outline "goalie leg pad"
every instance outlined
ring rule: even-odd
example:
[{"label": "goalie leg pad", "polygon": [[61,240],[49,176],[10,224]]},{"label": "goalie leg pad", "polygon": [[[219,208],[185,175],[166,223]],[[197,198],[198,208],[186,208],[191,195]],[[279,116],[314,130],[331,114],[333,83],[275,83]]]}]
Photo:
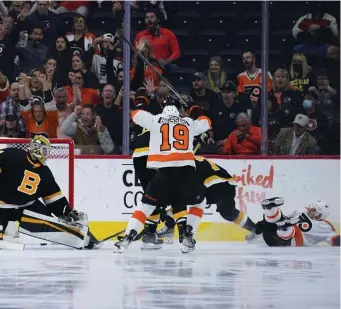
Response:
[{"label": "goalie leg pad", "polygon": [[64,221],[60,219],[48,216],[31,211],[25,209],[19,223],[19,232],[33,237],[56,243],[78,249],[82,249],[86,246],[89,239],[87,236],[88,232],[88,226],[79,224],[77,223],[69,224]]}]

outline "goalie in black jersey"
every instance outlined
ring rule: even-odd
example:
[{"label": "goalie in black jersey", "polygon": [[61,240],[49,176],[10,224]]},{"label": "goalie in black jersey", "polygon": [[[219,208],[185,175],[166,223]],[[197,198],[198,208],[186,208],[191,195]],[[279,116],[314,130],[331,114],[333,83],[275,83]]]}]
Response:
[{"label": "goalie in black jersey", "polygon": [[[3,238],[6,231],[9,221],[19,221],[19,232],[34,237],[72,247],[80,249],[89,245],[88,226],[87,218],[86,214],[72,209],[64,196],[55,180],[53,175],[46,163],[51,147],[49,140],[43,136],[37,134],[31,141],[27,151],[15,148],[0,149],[0,248],[12,247]],[[44,203],[39,200],[41,198]]]}]

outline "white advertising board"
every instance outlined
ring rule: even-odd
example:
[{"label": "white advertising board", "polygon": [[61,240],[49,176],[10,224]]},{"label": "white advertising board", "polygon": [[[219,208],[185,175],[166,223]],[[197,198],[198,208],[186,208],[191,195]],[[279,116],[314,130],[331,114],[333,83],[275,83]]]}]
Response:
[{"label": "white advertising board", "polygon": [[[255,221],[262,219],[262,210],[259,203],[264,198],[276,196],[281,196],[286,201],[282,211],[288,212],[307,205],[317,199],[325,200],[330,206],[330,221],[339,225],[340,217],[340,160],[319,160],[315,159],[285,160],[274,159],[258,160],[211,159],[216,163],[222,166],[231,174],[236,176],[238,183],[236,199],[236,207],[243,210]],[[75,207],[88,213],[90,221],[127,221],[142,197],[142,189],[135,174],[131,159],[77,159],[75,165]],[[226,222],[216,211],[215,205],[208,205],[205,211],[204,222]]]}]

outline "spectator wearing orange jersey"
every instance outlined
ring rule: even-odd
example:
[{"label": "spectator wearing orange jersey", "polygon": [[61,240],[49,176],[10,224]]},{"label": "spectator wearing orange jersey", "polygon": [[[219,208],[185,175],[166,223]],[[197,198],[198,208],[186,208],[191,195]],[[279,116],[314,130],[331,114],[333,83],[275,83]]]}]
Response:
[{"label": "spectator wearing orange jersey", "polygon": [[58,113],[51,90],[48,88],[48,84],[46,79],[46,75],[41,74],[37,77],[42,85],[44,93],[45,102],[39,99],[34,99],[30,102],[27,100],[25,90],[25,83],[27,86],[27,75],[22,72],[19,76],[19,89],[20,109],[20,113],[25,123],[27,131],[27,136],[31,137],[37,134],[43,135],[49,138],[57,138]]},{"label": "spectator wearing orange jersey", "polygon": [[[245,92],[250,95],[250,98],[253,104],[256,104],[258,102],[261,86],[262,70],[256,67],[256,58],[254,53],[250,51],[243,52],[242,58],[243,64],[246,70],[237,76],[238,86],[238,92],[241,93]],[[267,85],[269,91],[271,90],[272,84],[272,77],[270,72],[268,72]]]},{"label": "spectator wearing orange jersey", "polygon": [[93,105],[98,104],[98,97],[99,95],[97,90],[90,88],[85,88],[84,85],[84,75],[82,71],[74,71],[69,73],[69,76],[71,83],[72,86],[66,86],[65,88],[67,92],[68,102],[68,104],[80,105]]},{"label": "spectator wearing orange jersey", "polygon": [[146,30],[144,30],[138,33],[135,39],[135,45],[137,46],[141,39],[142,38],[149,41],[153,50],[155,58],[159,61],[161,65],[165,67],[172,63],[180,57],[180,49],[178,41],[176,35],[170,30],[159,26],[159,21],[158,10],[152,8],[148,8],[145,17]]},{"label": "spectator wearing orange jersey", "polygon": [[[148,65],[144,64],[143,60],[138,57],[137,59],[136,66],[132,68],[131,73],[132,86],[131,88],[136,91],[138,88],[142,87],[145,80],[146,79],[154,81],[154,85],[157,86],[159,83],[159,78],[156,72]],[[137,49],[140,53],[144,55],[158,72],[162,75],[163,71],[158,60],[154,58],[152,47],[150,44],[150,42],[142,38],[137,45]]]},{"label": "spectator wearing orange jersey", "polygon": [[223,149],[223,153],[229,154],[242,155],[260,155],[261,137],[261,128],[252,125],[250,117],[245,113],[239,113],[236,118],[237,129],[232,132],[228,137],[225,144]]}]

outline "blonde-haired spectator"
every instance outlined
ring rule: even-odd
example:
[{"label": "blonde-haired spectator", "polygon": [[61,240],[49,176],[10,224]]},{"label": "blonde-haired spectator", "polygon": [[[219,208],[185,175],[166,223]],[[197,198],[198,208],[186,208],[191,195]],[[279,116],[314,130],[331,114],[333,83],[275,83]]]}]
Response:
[{"label": "blonde-haired spectator", "polygon": [[225,84],[226,78],[226,74],[222,69],[223,65],[223,61],[221,57],[217,56],[215,56],[210,59],[209,65],[209,69],[207,75],[207,84],[208,82],[207,88],[219,93],[221,92],[221,87]]},{"label": "blonde-haired spectator", "polygon": [[312,87],[313,80],[312,73],[312,69],[308,64],[307,60],[304,54],[296,53],[295,55],[294,53],[291,63],[289,73],[291,86],[297,90],[297,91],[302,92],[306,91],[311,85]]}]

